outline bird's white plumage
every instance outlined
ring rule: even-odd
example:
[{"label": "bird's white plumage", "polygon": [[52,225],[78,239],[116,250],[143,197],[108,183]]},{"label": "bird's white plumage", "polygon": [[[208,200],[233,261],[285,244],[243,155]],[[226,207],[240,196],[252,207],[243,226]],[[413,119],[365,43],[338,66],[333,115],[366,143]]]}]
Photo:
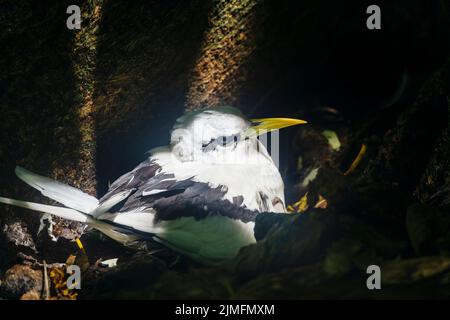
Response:
[{"label": "bird's white plumage", "polygon": [[162,172],[173,173],[178,180],[191,178],[196,181],[208,183],[212,187],[216,187],[222,185],[227,186],[228,192],[224,195],[227,200],[232,201],[233,197],[243,196],[243,204],[251,210],[278,212],[284,212],[283,209],[273,207],[270,201],[268,210],[263,210],[259,204],[259,191],[270,196],[271,200],[277,197],[284,203],[284,184],[277,168],[270,158],[262,154],[266,150],[261,143],[261,155],[241,155],[242,162],[218,163],[210,163],[207,157],[194,161],[182,162],[171,151],[170,147],[163,148],[159,148],[153,151],[152,157],[162,168]]},{"label": "bird's white plumage", "polygon": [[[87,223],[114,239],[125,244],[138,240],[145,234],[151,235],[154,239],[179,252],[205,263],[215,263],[234,257],[241,248],[256,241],[254,235],[254,219],[218,213],[209,213],[209,199],[204,199],[203,205],[194,212],[180,211],[178,216],[164,217],[152,204],[166,205],[167,199],[194,201],[189,197],[204,196],[200,192],[210,192],[215,197],[210,201],[223,201],[234,204],[236,208],[259,212],[267,211],[284,212],[284,186],[279,172],[264,146],[257,140],[256,136],[247,134],[251,125],[236,108],[225,107],[187,113],[178,119],[172,131],[170,145],[153,149],[149,159],[131,172],[122,176],[111,185],[108,194],[100,201],[74,188],[19,168],[16,175],[46,196],[61,203],[69,208],[56,207],[34,204],[4,198],[0,198],[0,202],[16,205]],[[119,211],[111,212],[111,208],[122,203],[122,207]],[[221,206],[214,203],[217,212]]]},{"label": "bird's white plumage", "polygon": [[164,222],[160,225],[163,231],[159,236],[160,242],[175,250],[187,255],[198,261],[206,262],[210,264],[219,263],[224,260],[233,258],[239,251],[244,246],[254,243],[255,239],[253,234],[254,222],[242,223],[241,221],[218,215],[214,215],[207,219],[203,219],[198,221],[191,217],[184,217],[172,222]]}]

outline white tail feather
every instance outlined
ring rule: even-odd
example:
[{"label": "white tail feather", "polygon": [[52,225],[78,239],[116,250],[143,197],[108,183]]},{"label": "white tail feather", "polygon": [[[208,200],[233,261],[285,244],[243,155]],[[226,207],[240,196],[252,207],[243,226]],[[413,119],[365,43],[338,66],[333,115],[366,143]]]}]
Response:
[{"label": "white tail feather", "polygon": [[51,214],[65,219],[88,224],[111,238],[125,244],[135,241],[139,237],[129,234],[122,233],[114,228],[111,224],[95,219],[98,215],[103,214],[113,206],[127,197],[132,190],[120,193],[100,206],[97,199],[73,187],[61,183],[46,177],[40,176],[20,167],[16,167],[15,172],[20,179],[39,191],[44,195],[68,207],[69,208],[48,205],[0,197],[0,203],[12,205],[40,212]]},{"label": "white tail feather", "polygon": [[98,230],[116,241],[126,244],[125,245],[138,239],[138,237],[130,234],[124,234],[120,232],[115,230],[113,226],[107,223],[94,219],[87,215],[73,209],[61,207],[53,206],[30,202],[23,201],[2,197],[0,197],[0,203],[8,204],[40,212],[47,213],[66,219],[83,223],[85,223]]},{"label": "white tail feather", "polygon": [[2,203],[16,206],[36,211],[47,213],[58,216],[65,219],[86,223],[91,223],[93,219],[88,216],[87,215],[73,209],[61,207],[47,205],[36,203],[17,200],[8,198],[0,197],[0,203]]},{"label": "white tail feather", "polygon": [[15,172],[18,177],[25,182],[42,193],[43,195],[52,199],[68,207],[88,214],[96,209],[98,205],[98,201],[96,198],[85,193],[80,190],[70,186],[56,181],[49,178],[38,175],[18,166],[17,165]]}]

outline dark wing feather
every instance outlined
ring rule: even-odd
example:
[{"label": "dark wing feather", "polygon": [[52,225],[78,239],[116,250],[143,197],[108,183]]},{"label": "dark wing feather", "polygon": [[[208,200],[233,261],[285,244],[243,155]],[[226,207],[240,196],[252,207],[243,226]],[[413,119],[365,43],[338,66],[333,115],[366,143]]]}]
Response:
[{"label": "dark wing feather", "polygon": [[255,220],[257,212],[249,210],[244,206],[242,206],[243,196],[234,197],[233,202],[223,199],[228,189],[224,186],[212,187],[207,183],[197,182],[192,179],[177,180],[173,174],[160,172],[161,168],[157,163],[150,159],[141,164],[132,171],[118,178],[111,186],[107,194],[100,199],[100,205],[111,197],[126,190],[132,191],[128,197],[112,208],[109,212],[125,212],[137,209],[153,208],[156,212],[155,221],[162,220],[171,220],[180,217],[193,217],[200,220],[210,214],[218,214],[247,222]]},{"label": "dark wing feather", "polygon": [[148,159],[140,164],[133,170],[121,176],[113,182],[110,186],[108,191],[99,201],[100,205],[103,203],[114,195],[125,190],[133,189],[138,187],[150,179],[154,177],[161,168],[161,166],[151,159]]},{"label": "dark wing feather", "polygon": [[222,185],[212,189],[207,183],[195,182],[192,186],[187,188],[184,192],[169,197],[157,199],[152,206],[156,211],[155,220],[170,220],[182,217],[193,217],[197,220],[202,219],[208,216],[217,214],[234,219],[238,219],[246,223],[251,221],[255,221],[256,217],[259,213],[248,209],[244,206],[239,205],[222,198],[227,191]]}]

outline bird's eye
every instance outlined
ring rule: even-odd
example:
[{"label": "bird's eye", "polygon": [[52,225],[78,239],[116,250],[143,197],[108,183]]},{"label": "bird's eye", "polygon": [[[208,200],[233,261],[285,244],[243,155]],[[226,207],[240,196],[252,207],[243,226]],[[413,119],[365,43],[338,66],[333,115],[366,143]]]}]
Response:
[{"label": "bird's eye", "polygon": [[222,136],[220,139],[222,145],[225,146],[234,141],[232,136]]},{"label": "bird's eye", "polygon": [[233,144],[235,144],[240,140],[240,136],[239,134],[237,135],[221,136],[215,139],[211,139],[210,141],[206,143],[202,143],[202,147],[203,151],[207,151],[214,150],[218,145],[223,146],[229,146]]}]

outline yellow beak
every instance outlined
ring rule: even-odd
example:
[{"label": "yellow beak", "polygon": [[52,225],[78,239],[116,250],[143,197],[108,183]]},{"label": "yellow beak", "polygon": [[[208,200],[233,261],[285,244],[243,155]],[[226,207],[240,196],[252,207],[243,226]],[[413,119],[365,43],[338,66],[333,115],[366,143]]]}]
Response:
[{"label": "yellow beak", "polygon": [[307,121],[299,119],[283,118],[264,118],[260,119],[251,119],[252,125],[249,129],[249,131],[254,131],[258,135],[275,130],[291,126],[303,124],[307,124]]}]

